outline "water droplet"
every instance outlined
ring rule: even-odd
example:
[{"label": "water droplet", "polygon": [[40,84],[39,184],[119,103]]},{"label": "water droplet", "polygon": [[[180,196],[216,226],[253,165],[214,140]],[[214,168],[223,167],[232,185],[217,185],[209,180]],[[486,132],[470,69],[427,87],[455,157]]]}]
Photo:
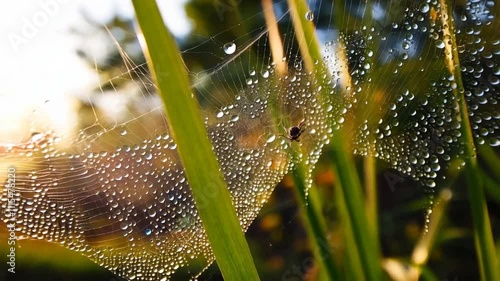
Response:
[{"label": "water droplet", "polygon": [[43,134],[39,132],[34,132],[33,134],[32,132],[31,138],[31,142],[36,142],[42,139],[43,138]]},{"label": "water droplet", "polygon": [[151,217],[155,217],[156,215],[156,211],[153,209],[151,209],[148,211],[148,215]]},{"label": "water droplet", "polygon": [[224,44],[223,48],[225,53],[229,55],[234,53],[236,50],[236,44],[232,42],[227,42],[229,43]]},{"label": "water droplet", "polygon": [[500,146],[500,140],[497,138],[493,138],[495,137],[491,138],[490,138],[489,142],[490,146],[497,147],[495,146]]},{"label": "water droplet", "polygon": [[445,43],[441,40],[437,40],[436,43],[436,47],[440,49],[443,49],[445,47]]},{"label": "water droplet", "polygon": [[308,11],[307,13],[306,11],[305,18],[309,21],[313,21],[314,19],[314,13],[312,11]]},{"label": "water droplet", "polygon": [[266,140],[267,143],[271,143],[275,141],[276,137],[274,134],[272,134],[268,136]]},{"label": "water droplet", "polygon": [[426,185],[429,187],[435,187],[436,185],[434,181],[429,179],[429,180],[426,181]]},{"label": "water droplet", "polygon": [[500,78],[496,76],[490,75],[488,81],[489,79],[489,81],[491,85],[495,85],[495,86],[500,84]]},{"label": "water droplet", "polygon": [[148,229],[145,230],[145,234],[148,236],[151,235],[152,231],[152,230],[148,228]]},{"label": "water droplet", "polygon": [[235,122],[239,120],[239,116],[235,114],[236,115],[232,115],[230,120],[233,122]]},{"label": "water droplet", "polygon": [[430,8],[428,4],[424,2],[424,3],[421,4],[419,8],[420,12],[425,13],[429,12]]}]

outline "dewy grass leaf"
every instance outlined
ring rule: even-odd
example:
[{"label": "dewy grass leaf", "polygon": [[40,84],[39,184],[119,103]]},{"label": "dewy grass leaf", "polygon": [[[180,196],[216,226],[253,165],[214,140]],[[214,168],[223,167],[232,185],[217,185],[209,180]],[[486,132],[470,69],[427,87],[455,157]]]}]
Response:
[{"label": "dewy grass leaf", "polygon": [[[167,31],[154,0],[133,0],[138,22],[142,32],[144,47],[147,59],[165,106],[166,112],[173,136],[178,145],[178,152],[185,170],[196,203],[205,202],[203,208],[197,208],[222,274],[226,280],[260,280],[253,262],[224,180],[203,124],[196,100],[192,98],[188,77],[178,50],[172,37]],[[210,196],[210,200],[206,200],[205,188],[209,188],[214,191]]]},{"label": "dewy grass leaf", "polygon": [[452,9],[448,7],[448,3],[444,0],[440,0],[440,17],[443,28],[443,36],[450,38],[445,44],[445,54],[449,72],[453,75],[457,85],[453,90],[453,92],[457,100],[460,117],[462,139],[464,143],[465,151],[466,172],[467,184],[469,195],[469,201],[472,213],[475,234],[474,236],[481,273],[482,280],[500,280],[494,241],[484,192],[484,185],[483,180],[480,176],[477,160],[476,150],[469,119],[469,115],[466,100],[464,95],[465,91],[463,83],[455,31]]},{"label": "dewy grass leaf", "polygon": [[314,255],[322,271],[328,276],[328,280],[341,280],[340,270],[338,266],[335,262],[330,244],[329,244],[325,220],[321,212],[321,203],[318,197],[316,187],[311,187],[309,196],[306,195],[307,188],[305,183],[304,174],[304,167],[299,163],[292,172],[295,184],[294,189],[297,200],[301,207],[300,209],[305,222],[306,229],[314,251]]},{"label": "dewy grass leaf", "polygon": [[[351,222],[352,230],[366,280],[380,280],[381,276],[380,261],[380,254],[379,245],[375,238],[374,231],[370,226],[364,210],[363,201],[363,190],[352,159],[348,150],[345,145],[341,130],[339,130],[338,139],[332,143],[334,148],[331,155],[336,167],[336,173],[340,181],[340,185],[343,189],[344,199],[347,208],[348,218]],[[288,0],[290,10],[301,52],[307,70],[311,72],[316,73],[318,82],[322,80],[321,76],[327,71],[322,63],[322,57],[319,46],[312,23],[307,19],[306,15],[310,12],[305,2],[298,0]],[[325,92],[328,87],[323,87]]]}]

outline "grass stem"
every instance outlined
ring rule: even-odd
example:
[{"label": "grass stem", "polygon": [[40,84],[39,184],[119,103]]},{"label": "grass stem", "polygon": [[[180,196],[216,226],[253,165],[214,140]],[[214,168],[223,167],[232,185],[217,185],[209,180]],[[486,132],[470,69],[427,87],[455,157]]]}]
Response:
[{"label": "grass stem", "polygon": [[451,38],[445,42],[445,53],[446,61],[450,74],[452,74],[457,85],[453,90],[455,96],[458,104],[459,116],[461,125],[460,129],[465,150],[466,174],[469,197],[469,201],[472,213],[474,227],[476,248],[481,272],[481,276],[483,280],[500,280],[494,241],[492,233],[490,221],[485,199],[483,182],[478,169],[476,152],[471,128],[466,100],[464,95],[465,91],[463,84],[460,66],[460,62],[455,33],[455,28],[452,9],[448,4],[446,0],[440,0],[440,16],[443,29],[443,37]]},{"label": "grass stem", "polygon": [[[225,280],[260,280],[246,242],[228,190],[218,163],[207,135],[196,100],[192,98],[188,76],[174,39],[166,29],[155,0],[132,0],[141,31],[143,47],[146,58],[166,110],[167,119],[172,135],[178,146],[178,152],[185,171],[201,219],[218,264]],[[199,163],[203,163],[204,168],[200,169]]]}]

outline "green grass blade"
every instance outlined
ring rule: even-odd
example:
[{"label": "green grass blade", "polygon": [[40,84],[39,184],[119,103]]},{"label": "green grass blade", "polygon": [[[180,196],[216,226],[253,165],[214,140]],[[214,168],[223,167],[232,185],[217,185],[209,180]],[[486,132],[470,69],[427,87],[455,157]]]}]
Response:
[{"label": "green grass blade", "polygon": [[[364,272],[367,280],[380,280],[381,276],[379,243],[373,234],[374,232],[368,223],[363,203],[363,190],[352,158],[349,151],[345,145],[342,132],[339,132],[337,139],[332,143],[333,151],[331,155],[336,167],[336,173],[343,191],[345,201],[354,236]],[[297,38],[306,69],[318,76],[318,82],[325,79],[320,79],[321,75],[328,73],[322,62],[322,56],[312,23],[306,19],[306,13],[310,11],[306,3],[302,0],[288,0],[288,3]],[[324,95],[327,95],[326,90],[329,85],[324,85],[323,89]]]},{"label": "green grass blade", "polygon": [[357,280],[361,281],[366,280],[365,275],[359,255],[359,250],[357,246],[356,242],[354,238],[352,224],[350,220],[347,208],[344,200],[343,189],[340,183],[336,181],[335,188],[336,186],[334,195],[337,203],[339,216],[340,220],[340,228],[342,226],[345,246],[344,252],[346,253],[345,257],[344,266],[346,272],[345,275],[347,280]]},{"label": "green grass blade", "polygon": [[366,192],[366,209],[367,217],[371,226],[375,240],[375,241],[379,241],[378,230],[378,214],[379,216],[378,207],[377,185],[376,178],[376,159],[374,155],[365,156],[363,165],[364,171],[364,184]]},{"label": "green grass blade", "polygon": [[339,187],[342,188],[343,200],[345,204],[351,225],[354,238],[357,246],[358,252],[362,265],[367,280],[381,280],[380,259],[380,253],[379,244],[376,240],[367,218],[364,206],[363,191],[353,160],[348,151],[340,134],[339,133],[338,138],[333,144],[333,149],[330,156],[334,163],[337,176],[340,183]]},{"label": "green grass blade", "polygon": [[438,196],[437,201],[434,205],[432,209],[431,217],[427,232],[422,235],[414,248],[413,252],[411,257],[412,265],[418,268],[418,274],[422,273],[422,269],[426,264],[433,248],[439,232],[441,227],[442,222],[444,218],[447,207],[452,197],[452,193],[450,189],[443,189]]},{"label": "green grass blade", "polygon": [[319,265],[321,270],[328,276],[328,280],[341,280],[340,270],[334,260],[333,254],[327,238],[327,234],[326,223],[321,212],[321,206],[316,187],[313,186],[309,191],[309,195],[306,197],[306,188],[303,168],[298,165],[297,164],[293,172],[293,178],[295,183],[294,188],[295,194],[298,201],[309,239],[312,243],[314,256]]},{"label": "green grass blade", "polygon": [[[232,204],[231,198],[205,130],[196,100],[192,98],[187,73],[174,40],[166,29],[156,4],[154,0],[132,0],[135,9],[138,22],[142,32],[145,52],[147,60],[165,107],[168,121],[173,136],[178,146],[178,152],[183,165],[202,221],[219,267],[225,280],[259,280],[251,255]],[[210,192],[208,199],[206,193]]]},{"label": "green grass blade", "polygon": [[460,67],[460,61],[458,53],[452,9],[448,4],[446,0],[440,0],[441,11],[441,23],[443,27],[443,36],[449,36],[450,40],[446,40],[445,51],[446,62],[449,72],[454,76],[457,86],[453,90],[458,103],[461,125],[461,133],[465,148],[465,154],[467,185],[469,194],[469,201],[472,213],[474,228],[476,249],[479,261],[481,272],[481,276],[483,280],[500,280],[494,241],[484,193],[483,179],[480,176],[472,131],[470,124],[468,110],[464,94],[465,90],[463,84]]},{"label": "green grass blade", "polygon": [[453,17],[452,8],[448,4],[446,0],[440,0],[441,10],[441,23],[443,27],[443,36],[449,36],[451,40],[447,40],[445,51],[446,62],[449,72],[454,76],[457,86],[453,90],[458,104],[461,124],[460,128],[465,148],[465,154],[467,185],[469,193],[469,201],[472,212],[472,217],[474,225],[474,236],[481,274],[482,280],[500,280],[493,236],[484,193],[483,179],[478,175],[480,175],[477,163],[476,151],[470,125],[468,109],[464,94],[465,91],[462,80],[462,73],[460,69],[460,60],[458,54],[458,48],[455,33],[455,24]]}]

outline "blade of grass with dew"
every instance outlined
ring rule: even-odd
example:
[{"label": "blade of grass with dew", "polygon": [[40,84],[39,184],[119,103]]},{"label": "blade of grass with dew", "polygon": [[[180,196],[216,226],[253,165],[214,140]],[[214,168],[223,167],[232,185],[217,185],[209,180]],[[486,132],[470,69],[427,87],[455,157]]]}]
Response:
[{"label": "blade of grass with dew", "polygon": [[445,210],[452,197],[452,193],[450,189],[443,189],[437,198],[437,202],[432,209],[431,217],[431,221],[427,227],[428,229],[426,233],[422,235],[414,249],[412,256],[412,263],[419,266],[426,264],[435,241],[442,220],[445,212]]},{"label": "blade of grass with dew", "polygon": [[[313,186],[308,197],[306,194],[306,188],[303,169],[303,163],[298,163],[292,173],[294,181],[294,191],[308,236],[311,243],[315,260],[319,264],[320,272],[319,272],[321,280],[341,280],[340,276],[340,272],[337,265],[332,258],[334,258],[326,233],[326,225],[321,210],[320,201]],[[283,59],[283,45],[280,37],[275,15],[273,10],[272,1],[268,0],[262,0],[262,4],[269,32],[269,37],[273,60],[276,64],[276,71],[279,77],[283,77],[287,72],[286,65]],[[275,102],[270,102],[269,107],[274,117],[281,115],[279,107]],[[280,80],[274,80],[275,85],[280,86]],[[297,154],[291,157],[297,159]],[[292,148],[289,152],[294,153]]]},{"label": "blade of grass with dew", "polygon": [[306,195],[306,186],[304,176],[303,166],[298,163],[292,173],[294,181],[294,192],[298,201],[304,222],[306,226],[308,237],[313,242],[313,250],[314,256],[319,265],[321,270],[328,276],[329,280],[342,280],[338,267],[333,259],[333,255],[326,233],[326,223],[321,212],[320,203],[316,187],[312,186],[309,191],[309,195]]},{"label": "blade of grass with dew", "polygon": [[[294,181],[294,193],[300,207],[299,209],[313,250],[314,257],[319,266],[320,272],[320,280],[341,280],[340,273],[338,266],[333,259],[334,258],[327,236],[326,224],[321,211],[320,201],[314,187],[312,186],[308,197],[306,194],[306,188],[303,169],[303,163],[298,163],[292,173]],[[269,32],[269,37],[273,60],[276,64],[276,71],[279,77],[283,77],[287,72],[286,64],[283,60],[283,47],[273,9],[272,1],[268,0],[262,0],[262,4]],[[269,106],[274,116],[279,116],[279,106],[275,103],[271,101]],[[275,85],[280,85],[279,80],[274,80]],[[296,154],[292,158],[298,158]],[[291,148],[291,153],[294,153]]]},{"label": "blade of grass with dew", "polygon": [[344,200],[343,189],[340,185],[340,183],[336,182],[334,190],[335,201],[337,202],[339,217],[341,218],[340,225],[343,233],[345,246],[344,252],[346,253],[345,257],[344,266],[345,270],[346,280],[357,280],[361,281],[366,280],[359,255],[359,253],[356,249],[356,242],[352,233],[353,229],[348,215],[348,211]]},{"label": "blade of grass with dew", "polygon": [[[374,241],[379,241],[378,222],[378,200],[377,193],[376,170],[375,146],[373,145],[376,141],[374,139],[374,135],[370,134],[367,138],[367,142],[370,144],[368,153],[363,160],[364,180],[364,185],[366,193],[366,207],[367,217],[371,226],[372,234],[374,238]],[[373,50],[379,50],[379,41],[372,39],[367,39],[364,54],[364,62],[374,68]],[[363,28],[369,32],[371,32],[373,22],[372,21],[372,10],[371,1],[367,0],[365,4],[362,23],[363,23]],[[376,103],[367,103],[367,107],[360,107],[355,114],[358,116],[364,116],[364,120],[370,120],[369,123],[376,122],[378,116],[368,116],[369,114],[373,114]],[[376,86],[366,82],[365,92],[366,100],[373,98],[371,91],[369,90],[370,86]],[[371,79],[372,74],[366,77]]]},{"label": "blade of grass with dew", "polygon": [[367,280],[381,280],[380,261],[380,251],[378,242],[372,234],[374,233],[371,229],[371,224],[369,224],[364,207],[363,192],[353,159],[350,156],[343,139],[342,133],[336,135],[338,139],[333,143],[333,149],[329,156],[335,163],[335,171],[340,183],[339,187],[342,188],[343,200],[345,203],[349,220],[360,260]]},{"label": "blade of grass with dew", "polygon": [[417,275],[420,275],[422,271],[422,267],[426,264],[428,260],[433,247],[440,228],[441,223],[443,220],[446,209],[452,197],[452,193],[450,189],[445,189],[440,192],[437,201],[433,208],[432,207],[431,219],[427,229],[428,229],[426,233],[422,235],[415,247],[412,254],[412,268],[413,266],[417,267]]},{"label": "blade of grass with dew", "polygon": [[[343,189],[344,198],[353,230],[352,232],[356,242],[357,248],[365,275],[367,280],[381,280],[380,257],[380,253],[379,244],[374,235],[365,213],[363,203],[363,192],[360,181],[355,168],[354,162],[350,156],[350,152],[346,147],[342,131],[340,129],[337,135],[338,139],[332,143],[333,151],[330,155],[336,166],[336,173]],[[315,30],[311,22],[306,19],[305,15],[309,10],[306,3],[302,0],[288,0],[291,15],[300,49],[306,69],[312,73],[316,73],[321,78],[321,75],[328,73],[323,63],[318,41],[315,34]],[[327,95],[326,90],[328,85],[323,85],[322,94]]]},{"label": "blade of grass with dew", "polygon": [[364,182],[366,193],[366,210],[367,216],[371,225],[376,241],[380,240],[379,239],[378,234],[378,198],[377,194],[376,171],[376,160],[375,156],[371,155],[367,155],[364,159],[363,165],[364,171]]},{"label": "blade of grass with dew", "polygon": [[[156,4],[154,0],[132,0],[135,10],[138,22],[142,32],[142,41],[148,63],[158,88],[166,110],[167,118],[174,139],[178,146],[178,152],[183,165],[196,203],[204,202],[204,208],[198,208],[198,212],[204,226],[219,267],[225,280],[259,280],[259,278],[233,206],[230,195],[206,132],[196,100],[192,98],[188,77],[178,50],[173,38],[166,29]],[[210,190],[215,190],[210,196],[210,200],[206,200],[205,188],[210,184]],[[204,168],[200,169],[199,163],[203,163]]]},{"label": "blade of grass with dew", "polygon": [[472,213],[475,236],[476,247],[481,273],[482,280],[500,280],[494,241],[484,193],[484,187],[478,170],[477,159],[472,131],[470,124],[468,110],[464,93],[465,91],[462,80],[460,62],[455,34],[455,30],[452,7],[449,7],[446,0],[440,0],[441,23],[443,27],[443,37],[449,37],[451,40],[446,40],[445,49],[445,54],[446,64],[451,75],[453,75],[457,86],[452,89],[457,100],[461,125],[460,129],[465,148],[465,154],[467,186],[469,194],[469,201]]}]

